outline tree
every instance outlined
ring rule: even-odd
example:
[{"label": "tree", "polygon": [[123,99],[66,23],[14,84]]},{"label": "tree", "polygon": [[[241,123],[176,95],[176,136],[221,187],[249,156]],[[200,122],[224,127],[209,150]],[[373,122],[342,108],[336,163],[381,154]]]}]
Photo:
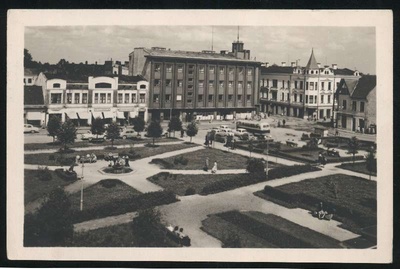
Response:
[{"label": "tree", "polygon": [[366,160],[366,167],[369,172],[369,178],[371,181],[371,176],[372,172],[376,172],[377,168],[377,165],[375,157],[374,150],[372,149],[370,150],[369,151]]},{"label": "tree", "polygon": [[359,153],[358,152],[359,146],[359,142],[357,138],[355,136],[351,138],[348,143],[348,149],[347,154],[352,154],[353,156],[353,164],[354,166],[355,158],[355,154]]},{"label": "tree", "polygon": [[144,130],[145,126],[145,121],[140,117],[135,117],[132,121],[133,125],[134,125],[133,129],[137,132],[142,132]]},{"label": "tree", "polygon": [[33,60],[32,56],[29,51],[28,49],[24,49],[24,67],[31,67],[32,62]]},{"label": "tree", "polygon": [[60,130],[61,126],[61,122],[59,118],[60,117],[52,116],[49,119],[47,126],[47,130],[49,135],[53,137],[53,144],[55,140],[55,136],[57,136]]},{"label": "tree", "polygon": [[95,134],[97,139],[98,137],[98,135],[102,135],[105,131],[103,120],[99,117],[95,119],[94,120],[92,123],[91,130],[92,134]]},{"label": "tree", "polygon": [[148,127],[147,130],[147,134],[148,136],[153,138],[153,146],[155,142],[155,138],[157,138],[161,137],[163,130],[160,124],[160,122],[156,121],[152,121]]},{"label": "tree", "polygon": [[77,130],[75,126],[71,120],[66,120],[61,126],[60,130],[57,135],[59,140],[63,146],[65,151],[67,148],[67,144],[73,144],[76,138],[76,134]]},{"label": "tree", "polygon": [[71,215],[71,204],[65,192],[60,187],[50,194],[47,200],[36,214],[29,214],[25,216],[24,231],[24,246],[65,246],[65,243],[71,239],[73,234],[73,225]]},{"label": "tree", "polygon": [[180,117],[172,117],[168,125],[169,131],[174,133],[174,138],[175,136],[175,131],[180,131],[182,128],[182,123],[180,119],[178,118]]},{"label": "tree", "polygon": [[120,130],[119,126],[115,123],[114,122],[110,124],[107,129],[107,138],[111,140],[112,144],[112,148],[114,140],[120,137]]},{"label": "tree", "polygon": [[133,235],[134,233],[139,247],[144,247],[149,246],[156,245],[164,241],[164,236],[159,228],[161,221],[161,217],[159,212],[153,208],[149,208],[151,209],[142,210],[138,212],[138,216],[134,218],[132,223]]},{"label": "tree", "polygon": [[264,161],[263,159],[256,158],[252,158],[247,161],[247,165],[246,169],[248,172],[257,176],[263,176],[265,172],[265,168]]},{"label": "tree", "polygon": [[192,137],[196,135],[198,133],[198,129],[197,125],[194,121],[188,124],[186,132],[187,134],[190,138],[190,142],[192,142]]}]

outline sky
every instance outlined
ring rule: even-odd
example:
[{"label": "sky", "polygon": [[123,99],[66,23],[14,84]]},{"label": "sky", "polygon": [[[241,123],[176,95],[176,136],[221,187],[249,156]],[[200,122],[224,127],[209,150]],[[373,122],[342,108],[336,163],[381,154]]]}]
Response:
[{"label": "sky", "polygon": [[[104,63],[105,60],[111,60],[128,61],[129,54],[136,47],[164,47],[173,50],[184,50],[195,51],[210,50],[212,45],[215,51],[226,50],[231,50],[231,43],[238,38],[238,26],[96,26],[43,26],[41,27],[25,27],[25,48],[29,50],[34,60],[53,64],[64,58],[70,62]],[[301,66],[306,66],[313,47],[316,61],[324,65],[338,64],[339,68],[356,69],[364,73],[375,74],[376,62],[375,27],[321,27],[239,26],[239,38],[244,44],[244,48],[251,51],[251,58],[258,61],[280,64],[284,61],[288,64],[297,60]]]}]

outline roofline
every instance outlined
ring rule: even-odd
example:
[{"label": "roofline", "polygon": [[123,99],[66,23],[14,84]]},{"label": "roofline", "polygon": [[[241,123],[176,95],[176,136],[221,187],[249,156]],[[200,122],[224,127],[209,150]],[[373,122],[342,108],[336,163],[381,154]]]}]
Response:
[{"label": "roofline", "polygon": [[169,56],[149,55],[145,55],[145,57],[162,58],[173,58],[184,59],[188,59],[205,60],[218,61],[241,62],[246,62],[254,64],[262,64],[262,62],[249,60],[237,59],[238,58],[230,59],[219,58],[217,59],[210,58],[196,57],[191,57]]}]

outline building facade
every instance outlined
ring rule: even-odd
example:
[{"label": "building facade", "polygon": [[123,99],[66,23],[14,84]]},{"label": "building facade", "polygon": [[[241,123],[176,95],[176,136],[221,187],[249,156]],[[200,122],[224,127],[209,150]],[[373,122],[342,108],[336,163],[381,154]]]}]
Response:
[{"label": "building facade", "polygon": [[359,80],[349,79],[341,79],[337,93],[338,97],[337,112],[337,127],[353,131],[372,134],[376,133],[376,76],[368,75],[364,75]]},{"label": "building facade", "polygon": [[274,65],[270,66],[266,65],[261,67],[260,92],[260,97],[261,111],[273,114],[277,114],[311,119],[315,120],[322,119],[326,120],[335,118],[334,112],[335,94],[337,88],[342,78],[359,78],[360,75],[358,71],[354,71],[346,68],[342,69],[338,68],[335,63],[330,67],[326,65],[322,67],[316,60],[312,50],[308,63],[305,67],[300,67],[296,62],[292,62],[290,66],[286,66],[284,61],[281,66]]},{"label": "building facade", "polygon": [[143,75],[149,82],[149,113],[152,119],[168,119],[175,114],[185,120],[191,121],[195,115],[209,116],[214,119],[240,117],[238,115],[255,113],[259,102],[258,86],[260,67],[261,63],[250,59],[250,51],[243,48],[243,42],[237,41],[232,43],[232,52],[222,51],[218,53],[211,51],[193,52],[168,50],[164,48],[154,47],[150,49],[142,48],[136,48],[129,56],[130,62],[129,67],[130,75]]},{"label": "building facade", "polygon": [[44,126],[46,120],[47,108],[45,105],[44,100],[43,91],[41,86],[33,85],[29,86],[24,86],[24,123],[29,124],[36,126]]},{"label": "building facade", "polygon": [[148,82],[142,79],[138,80],[138,77],[123,76],[115,77],[105,77],[107,76],[96,77],[90,76],[85,79],[77,79],[73,80],[66,78],[60,78],[56,75],[44,74],[47,78],[44,88],[44,98],[47,109],[46,124],[49,118],[53,116],[59,117],[63,123],[67,119],[71,120],[78,126],[91,125],[94,118],[99,118],[103,119],[105,123],[117,122],[122,125],[127,123],[137,116],[147,120],[148,116],[147,108],[148,90]]}]

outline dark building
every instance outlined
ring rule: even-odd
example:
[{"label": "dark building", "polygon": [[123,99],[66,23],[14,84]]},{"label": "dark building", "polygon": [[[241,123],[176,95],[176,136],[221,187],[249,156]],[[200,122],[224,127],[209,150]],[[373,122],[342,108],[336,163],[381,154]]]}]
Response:
[{"label": "dark building", "polygon": [[258,93],[259,73],[261,63],[250,59],[250,50],[244,50],[244,43],[236,40],[232,45],[232,52],[222,51],[218,53],[211,51],[194,52],[190,51],[179,51],[156,47],[150,49],[144,48],[136,48],[129,56],[129,75],[143,75],[149,82],[149,116],[154,119],[169,119],[171,115],[178,115],[187,120],[192,120],[194,115],[211,115],[213,119],[240,117],[241,113],[254,113],[258,107],[259,99]]}]

